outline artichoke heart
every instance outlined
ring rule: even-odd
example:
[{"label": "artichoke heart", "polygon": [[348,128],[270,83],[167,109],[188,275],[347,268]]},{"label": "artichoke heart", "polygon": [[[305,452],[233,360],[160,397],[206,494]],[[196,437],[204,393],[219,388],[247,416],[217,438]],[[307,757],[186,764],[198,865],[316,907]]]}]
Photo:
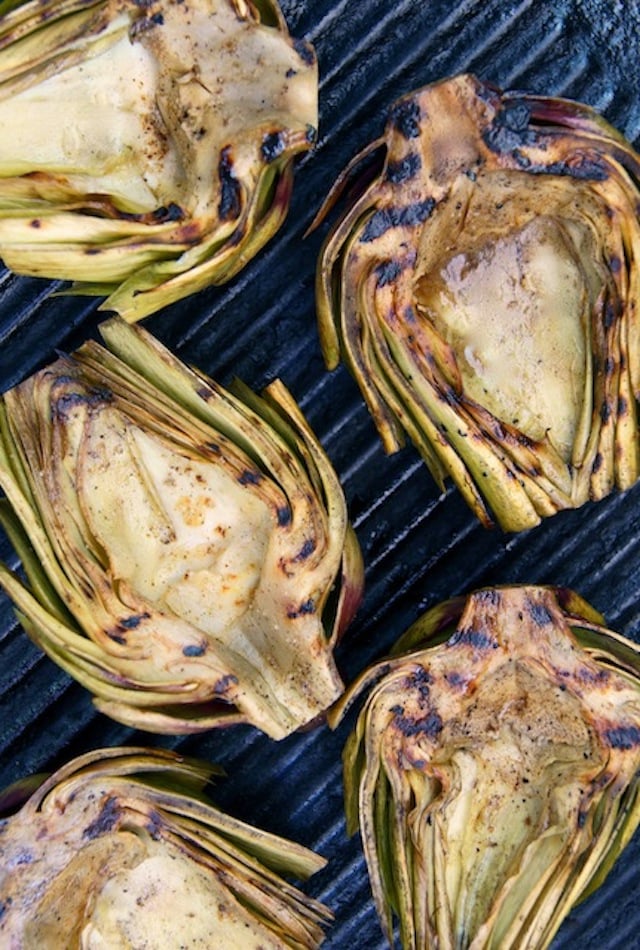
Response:
[{"label": "artichoke heart", "polygon": [[567,100],[500,91],[466,74],[419,89],[393,105],[384,136],[372,144],[340,179],[319,215],[324,217],[355,168],[366,160],[372,164],[360,193],[326,238],[318,265],[317,290],[320,335],[327,366],[333,369],[342,356],[357,379],[387,451],[395,452],[408,434],[441,488],[450,476],[477,517],[488,527],[496,522],[506,531],[522,531],[563,509],[574,508],[634,485],[640,472],[637,403],[640,386],[639,309],[640,203],[640,159],[629,143],[590,107]]},{"label": "artichoke heart", "polygon": [[276,0],[43,0],[0,8],[0,72],[0,258],[16,273],[74,282],[71,291],[108,297],[101,306],[134,321],[212,284],[225,283],[278,231],[289,208],[295,157],[312,146],[317,124],[317,62],[310,44],[292,39]]},{"label": "artichoke heart", "polygon": [[29,635],[53,659],[93,693],[97,707],[119,721],[154,732],[185,733],[237,722],[251,723],[278,739],[320,716],[344,689],[334,661],[334,646],[356,610],[363,586],[362,558],[337,476],[290,394],[277,379],[260,398],[238,382],[234,394],[182,363],[145,331],[115,316],[100,327],[107,348],[92,340],[5,393],[0,406],[0,485],[4,492],[0,518],[24,565],[26,583],[0,564],[0,579]]},{"label": "artichoke heart", "polygon": [[28,780],[0,795],[0,805],[10,815],[0,820],[0,940],[3,946],[97,950],[127,948],[225,947],[229,950],[312,950],[323,943],[323,927],[331,921],[330,910],[284,879],[283,875],[306,879],[327,863],[312,851],[235,819],[216,808],[203,792],[214,767],[168,752],[133,747],[93,751],[66,764],[27,795]]},{"label": "artichoke heart", "polygon": [[640,647],[606,628],[600,615],[574,592],[561,587],[492,587],[443,603],[424,614],[397,643],[390,657],[366,670],[331,711],[334,726],[361,691],[370,691],[344,751],[345,800],[349,832],[360,829],[377,911],[391,943],[396,916],[404,950],[527,950],[547,948],[572,906],[599,887],[640,822]]}]

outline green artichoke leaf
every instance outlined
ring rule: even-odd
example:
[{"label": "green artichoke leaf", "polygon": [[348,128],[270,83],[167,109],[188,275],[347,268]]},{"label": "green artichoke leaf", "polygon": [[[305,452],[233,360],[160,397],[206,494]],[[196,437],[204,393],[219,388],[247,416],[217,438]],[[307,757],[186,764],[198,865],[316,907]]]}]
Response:
[{"label": "green artichoke leaf", "polygon": [[640,473],[637,409],[640,364],[638,343],[640,158],[629,143],[590,107],[567,100],[502,91],[465,74],[416,90],[393,104],[385,131],[340,178],[317,217],[316,224],[329,212],[350,177],[368,162],[359,193],[330,231],[321,249],[316,280],[320,340],[329,370],[342,359],[357,380],[387,452],[395,452],[408,434],[441,488],[449,476],[484,525],[498,524],[506,531],[521,531],[560,511],[632,486]]},{"label": "green artichoke leaf", "polygon": [[196,0],[188,5],[162,0],[141,4],[133,0],[32,0],[13,9],[0,8],[0,124],[11,131],[0,147],[0,256],[14,272],[74,282],[70,291],[108,296],[101,306],[134,321],[207,286],[228,281],[279,229],[289,208],[295,157],[312,146],[317,125],[317,65],[312,47],[291,37],[277,4],[227,0]]},{"label": "green artichoke leaf", "polygon": [[4,395],[0,450],[0,485],[6,495],[1,519],[22,560],[27,584],[2,565],[0,584],[12,599],[27,632],[51,657],[92,692],[98,708],[119,721],[160,732],[192,732],[234,722],[249,722],[278,739],[320,716],[343,691],[333,649],[355,613],[362,594],[363,566],[358,541],[348,520],[345,499],[335,471],[284,384],[274,380],[263,399],[240,385],[236,395],[184,364],[147,333],[117,317],[100,327],[108,347],[90,340],[71,356],[63,356]]},{"label": "green artichoke leaf", "polygon": [[71,760],[29,792],[24,801],[0,822],[0,902],[5,910],[0,921],[2,941],[11,945],[83,947],[126,946],[218,946],[275,950],[319,947],[331,915],[327,907],[303,894],[288,878],[306,879],[326,865],[324,858],[297,844],[240,821],[216,808],[204,790],[219,768],[170,752],[133,747],[98,750]]},{"label": "green artichoke leaf", "polygon": [[503,587],[482,589],[431,608],[406,632],[390,655],[363,672],[331,710],[329,721],[335,728],[355,698],[367,694],[344,750],[345,808],[349,833],[360,830],[375,902],[383,928],[392,944],[394,919],[398,921],[402,947],[412,950],[446,947],[501,950],[548,947],[571,908],[599,886],[640,823],[640,650],[636,644],[606,628],[599,614],[572,591],[548,587]]}]

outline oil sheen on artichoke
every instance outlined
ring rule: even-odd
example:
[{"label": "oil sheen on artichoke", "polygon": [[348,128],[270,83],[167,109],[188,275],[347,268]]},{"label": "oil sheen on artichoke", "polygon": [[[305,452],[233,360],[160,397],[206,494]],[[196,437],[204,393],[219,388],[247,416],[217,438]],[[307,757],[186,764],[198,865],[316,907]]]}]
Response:
[{"label": "oil sheen on artichoke", "polygon": [[[640,473],[637,404],[640,387],[639,290],[637,262],[640,248],[640,160],[630,144],[590,107],[574,102],[523,93],[504,93],[466,74],[422,88],[398,101],[389,112],[385,134],[362,153],[363,183],[325,241],[316,274],[320,338],[329,369],[343,358],[357,379],[387,451],[394,452],[410,437],[441,488],[450,476],[482,523],[517,532],[537,525],[542,519],[634,485]],[[320,212],[326,214],[349,176],[343,175]]]}]

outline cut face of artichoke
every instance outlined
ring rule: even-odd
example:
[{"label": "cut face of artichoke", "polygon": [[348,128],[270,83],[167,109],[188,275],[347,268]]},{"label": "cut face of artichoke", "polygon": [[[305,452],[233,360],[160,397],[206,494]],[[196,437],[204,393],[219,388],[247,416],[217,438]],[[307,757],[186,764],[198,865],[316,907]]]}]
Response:
[{"label": "cut face of artichoke", "polygon": [[312,47],[291,38],[275,0],[152,0],[142,3],[132,0],[32,0],[0,16],[0,185],[0,258],[17,273],[74,281],[76,291],[109,296],[102,306],[134,321],[204,287],[228,281],[273,235],[287,215],[295,155],[311,147],[317,124],[317,67]]},{"label": "cut face of artichoke", "polygon": [[235,395],[181,363],[146,332],[116,317],[100,328],[109,350],[91,341],[6,393],[1,405],[0,484],[6,494],[0,517],[24,564],[28,585],[0,565],[0,583],[14,601],[22,623],[35,642],[94,694],[97,707],[117,720],[149,730],[174,733],[198,731],[234,722],[249,722],[278,739],[317,717],[340,695],[343,687],[332,656],[336,641],[352,617],[362,594],[363,570],[360,549],[348,521],[343,493],[333,468],[285,387],[276,380],[261,399],[239,384]]},{"label": "cut face of artichoke", "polygon": [[385,931],[392,942],[394,915],[398,917],[403,948],[472,948],[476,950],[540,950],[548,946],[568,911],[601,883],[640,822],[640,652],[637,645],[604,628],[598,614],[575,594],[562,588],[519,587],[487,589],[443,604],[426,613],[397,644],[392,656],[367,670],[330,713],[334,726],[355,697],[368,686],[371,690],[344,752],[346,807],[350,832],[360,828],[376,905]]},{"label": "cut face of artichoke", "polygon": [[589,107],[565,100],[501,92],[466,74],[422,89],[394,104],[384,136],[360,156],[374,162],[374,177],[327,238],[319,262],[317,286],[321,341],[329,369],[343,357],[358,381],[388,452],[397,450],[408,433],[440,485],[450,475],[481,522],[515,532],[532,527],[543,518],[633,485],[640,474],[636,399],[640,388],[640,365],[638,341],[640,160],[630,144]]},{"label": "cut face of artichoke", "polygon": [[15,813],[0,821],[0,936],[3,946],[82,948],[86,950],[120,947],[224,947],[230,950],[276,950],[320,947],[331,914],[325,906],[309,898],[280,876],[284,874],[306,879],[325,865],[324,859],[298,845],[245,824],[219,811],[201,792],[213,771],[210,766],[168,752],[131,748],[94,751],[69,763],[41,784]]}]

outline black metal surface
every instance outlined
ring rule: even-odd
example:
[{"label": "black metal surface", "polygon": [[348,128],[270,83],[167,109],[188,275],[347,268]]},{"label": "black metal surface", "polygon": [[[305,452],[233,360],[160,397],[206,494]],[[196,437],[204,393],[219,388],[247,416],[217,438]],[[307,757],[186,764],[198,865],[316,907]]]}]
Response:
[{"label": "black metal surface", "polygon": [[[411,447],[391,458],[385,457],[357,390],[344,368],[326,374],[317,341],[313,289],[315,261],[322,233],[301,237],[330,185],[351,156],[382,131],[386,109],[397,96],[433,80],[466,70],[506,88],[569,96],[594,105],[638,146],[640,132],[640,12],[637,0],[464,0],[460,3],[407,0],[281,0],[292,33],[314,43],[321,68],[321,122],[318,148],[299,163],[290,217],[280,233],[229,287],[207,291],[148,319],[144,325],[177,353],[225,383],[236,374],[256,389],[279,375],[298,399],[342,479],[367,566],[366,600],[338,655],[347,680],[385,650],[423,610],[441,599],[483,585],[511,582],[556,583],[573,587],[604,614],[612,628],[640,640],[640,602],[637,579],[640,556],[640,485],[626,494],[555,517],[533,531],[514,537],[481,529],[453,489],[441,496]],[[85,692],[38,652],[15,622],[8,601],[0,599],[0,787],[27,773],[52,768],[78,753],[100,746],[136,742],[172,747],[222,763],[229,775],[218,787],[217,801],[236,815],[315,848],[329,859],[329,866],[309,883],[307,890],[330,905],[337,918],[327,937],[327,948],[384,948],[357,839],[347,840],[343,823],[340,752],[352,718],[333,734],[325,727],[275,743],[246,727],[175,741],[132,732],[95,713]],[[57,349],[71,350],[92,334],[103,316],[92,299],[54,296],[55,284],[0,274],[0,386],[5,389],[53,358]],[[631,948],[640,946],[640,911],[635,900],[640,841],[636,836],[600,891],[566,921],[553,947]],[[0,557],[16,563],[6,540],[0,536]]]}]

